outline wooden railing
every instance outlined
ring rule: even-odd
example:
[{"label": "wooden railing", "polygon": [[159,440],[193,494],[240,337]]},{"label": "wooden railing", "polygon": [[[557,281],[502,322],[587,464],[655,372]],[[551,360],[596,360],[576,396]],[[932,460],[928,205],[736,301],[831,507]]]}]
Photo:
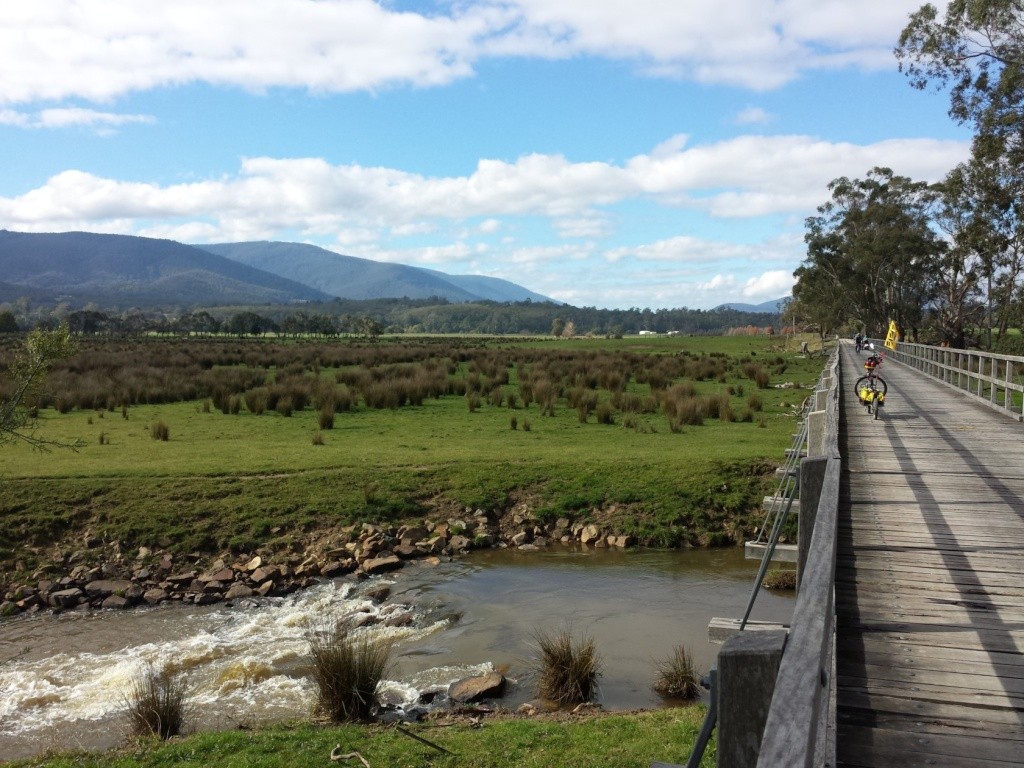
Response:
[{"label": "wooden railing", "polygon": [[1024,422],[1024,357],[997,354],[974,350],[963,350],[900,342],[892,358],[968,394],[973,398]]},{"label": "wooden railing", "polygon": [[798,594],[790,629],[781,659],[756,765],[763,767],[829,766],[835,764],[835,659],[834,655],[835,621],[834,586],[841,465],[838,436],[841,383],[839,357],[838,353],[830,362],[832,369],[828,390],[819,393],[819,409],[808,414],[810,435],[818,434],[818,439],[809,439],[808,456],[801,464],[800,494],[801,502],[798,566]]}]

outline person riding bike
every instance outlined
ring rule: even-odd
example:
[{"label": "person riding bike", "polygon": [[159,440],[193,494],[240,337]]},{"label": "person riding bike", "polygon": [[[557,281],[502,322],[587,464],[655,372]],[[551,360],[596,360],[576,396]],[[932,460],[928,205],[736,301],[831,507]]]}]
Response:
[{"label": "person riding bike", "polygon": [[859,331],[855,336],[855,349],[858,353],[862,350],[864,338],[862,334]]}]

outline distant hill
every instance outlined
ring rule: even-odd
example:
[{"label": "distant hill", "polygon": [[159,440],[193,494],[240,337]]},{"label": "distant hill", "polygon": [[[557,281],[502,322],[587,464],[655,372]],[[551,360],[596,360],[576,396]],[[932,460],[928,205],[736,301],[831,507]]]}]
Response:
[{"label": "distant hill", "polygon": [[117,306],[167,304],[215,305],[284,303],[296,301],[323,301],[331,297],[305,285],[172,240],[79,232],[36,234],[0,230],[0,273],[3,277],[2,293],[19,292],[36,297],[47,294]]},{"label": "distant hill", "polygon": [[308,244],[260,241],[250,242],[196,245],[210,252],[289,279],[301,282],[327,294],[345,299],[361,300],[383,298],[400,298],[421,299],[439,297],[455,303],[462,303],[486,300],[498,302],[533,301],[545,302],[550,299],[511,282],[491,277],[472,275],[449,275],[438,271],[344,255]]},{"label": "distant hill", "polygon": [[726,303],[715,307],[713,311],[730,309],[743,312],[778,314],[785,303],[789,301],[790,297],[784,297],[779,299],[767,301],[759,304],[735,303]]}]

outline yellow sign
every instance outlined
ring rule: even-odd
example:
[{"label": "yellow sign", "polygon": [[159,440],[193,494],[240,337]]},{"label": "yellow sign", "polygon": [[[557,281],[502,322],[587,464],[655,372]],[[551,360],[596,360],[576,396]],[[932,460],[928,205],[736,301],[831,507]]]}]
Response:
[{"label": "yellow sign", "polygon": [[895,321],[890,321],[889,327],[885,341],[884,346],[895,351],[897,347],[897,343],[899,339],[899,333]]}]

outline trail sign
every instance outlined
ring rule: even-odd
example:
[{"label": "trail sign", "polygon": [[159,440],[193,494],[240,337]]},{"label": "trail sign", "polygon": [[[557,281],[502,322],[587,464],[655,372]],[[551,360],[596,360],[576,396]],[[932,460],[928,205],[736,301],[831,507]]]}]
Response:
[{"label": "trail sign", "polygon": [[890,321],[890,322],[886,338],[884,344],[885,347],[895,351],[897,347],[897,343],[899,339],[899,333],[895,321]]}]

